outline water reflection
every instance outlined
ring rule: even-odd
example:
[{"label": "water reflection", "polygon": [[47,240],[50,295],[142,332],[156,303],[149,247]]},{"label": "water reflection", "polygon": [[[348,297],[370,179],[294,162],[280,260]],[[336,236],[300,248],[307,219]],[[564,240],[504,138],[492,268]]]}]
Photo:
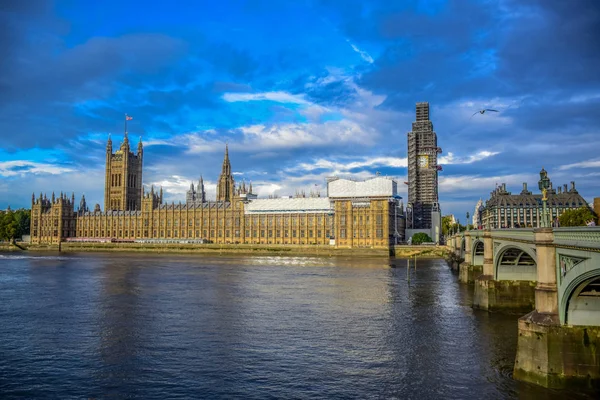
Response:
[{"label": "water reflection", "polygon": [[101,361],[95,377],[100,387],[105,388],[102,394],[110,396],[116,395],[123,390],[133,395],[137,392],[136,387],[133,383],[140,374],[140,368],[143,364],[139,354],[142,350],[146,330],[139,305],[139,299],[141,291],[139,280],[139,268],[126,265],[114,257],[100,262],[98,266],[101,271],[100,282],[101,298],[98,305],[95,326],[99,329],[98,340],[98,351]]},{"label": "water reflection", "polygon": [[215,398],[471,398],[585,398],[585,394],[551,391],[513,381],[511,375],[516,347],[516,317],[474,311],[470,306],[472,288],[461,284],[441,260],[419,260],[416,272],[411,266],[407,280],[406,260],[377,259],[353,259],[329,257],[225,257],[117,255],[94,254],[54,257],[0,257],[0,392],[8,396],[64,398],[68,397]]}]

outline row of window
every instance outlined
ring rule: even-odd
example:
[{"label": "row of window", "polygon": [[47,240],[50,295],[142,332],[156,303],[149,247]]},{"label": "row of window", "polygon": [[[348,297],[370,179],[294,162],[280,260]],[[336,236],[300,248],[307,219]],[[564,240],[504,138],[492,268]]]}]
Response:
[{"label": "row of window", "polygon": [[[323,231],[325,234],[325,238],[330,238],[330,230],[297,230],[245,230],[245,237],[261,238],[286,237],[317,238],[322,237]],[[218,237],[230,237],[230,230],[203,230],[200,236],[200,230],[196,230],[194,236],[194,231],[176,230],[154,230],[151,236],[155,238],[186,237],[201,237],[205,238]],[[104,237],[108,236],[115,237],[140,237],[140,231],[131,230],[120,231],[90,230],[80,231],[80,236],[87,237]],[[240,238],[241,234],[240,230],[234,230],[234,238]],[[148,237],[148,233],[147,229],[144,233],[144,237]]]},{"label": "row of window", "polygon": [[[363,216],[358,216],[354,215],[353,217],[353,221],[355,224],[370,223],[370,218],[369,216],[365,216],[364,222],[363,220]],[[376,224],[381,225],[383,222],[383,214],[377,214],[376,217]],[[340,216],[340,224],[342,225],[346,225],[347,221],[347,216],[343,214],[341,215]]]},{"label": "row of window", "polygon": [[[370,230],[361,230],[357,231],[353,231],[353,238],[365,238],[365,234],[366,234],[366,238],[370,238]],[[340,229],[340,238],[343,239],[347,238],[347,231],[345,228],[341,228],[343,229]],[[383,229],[376,229],[376,238],[380,239],[383,238]]]},{"label": "row of window", "polygon": [[[100,227],[122,226],[129,227],[131,220],[131,226],[135,228],[137,220],[122,219],[110,220],[100,219]],[[174,227],[185,226],[186,221],[177,219],[173,220],[170,219],[164,220],[153,219],[154,226],[161,227],[168,226],[166,227],[176,226]],[[295,219],[284,219],[282,224],[289,227],[291,221],[291,226],[300,226],[314,225],[315,218],[309,218],[309,220],[293,218]],[[195,226],[210,226],[217,226],[217,219],[210,220],[195,218]],[[233,221],[236,226],[240,226],[240,218],[238,217],[233,220],[229,218],[224,220],[224,225],[222,220],[218,221],[220,226],[231,226]],[[250,226],[256,225],[259,226],[267,226],[266,220],[249,219],[244,222]],[[83,223],[83,227],[88,228],[94,225],[95,220],[86,219]],[[194,221],[192,218],[187,221],[189,227],[194,227]],[[320,216],[316,219],[318,226],[324,222]],[[277,217],[275,224],[282,225],[281,217]],[[144,218],[143,222],[144,226],[148,226],[149,220]],[[269,225],[273,225],[273,219],[269,219]]]}]

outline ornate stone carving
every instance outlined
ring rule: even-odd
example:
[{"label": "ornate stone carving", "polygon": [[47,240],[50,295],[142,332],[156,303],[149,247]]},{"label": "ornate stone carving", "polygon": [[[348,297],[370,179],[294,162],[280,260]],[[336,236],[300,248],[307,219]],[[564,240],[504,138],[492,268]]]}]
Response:
[{"label": "ornate stone carving", "polygon": [[569,255],[559,254],[559,258],[558,263],[559,263],[561,283],[563,278],[569,271],[577,265],[588,259],[586,258],[573,256]]}]

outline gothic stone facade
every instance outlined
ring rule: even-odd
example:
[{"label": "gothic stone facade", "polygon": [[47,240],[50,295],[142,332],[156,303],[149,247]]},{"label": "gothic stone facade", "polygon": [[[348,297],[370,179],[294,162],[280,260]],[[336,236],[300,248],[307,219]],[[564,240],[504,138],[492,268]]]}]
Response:
[{"label": "gothic stone facade", "polygon": [[[515,196],[506,190],[506,184],[503,183],[491,193],[491,197],[486,202],[481,214],[483,227],[489,229],[524,227],[540,228],[542,213],[542,194],[533,194],[527,187],[527,183],[523,183],[523,190]],[[547,206],[551,216],[551,220],[555,221],[563,212],[569,209],[575,209],[588,205],[575,188],[575,182],[571,182],[570,188],[565,185],[554,190],[550,182],[550,188],[547,192]],[[547,173],[543,168],[540,173],[541,179],[547,179]]]},{"label": "gothic stone facade", "polygon": [[[63,195],[51,201],[42,196],[32,199],[31,238],[33,244],[57,244],[61,241],[183,241],[220,243],[225,244],[247,243],[251,244],[328,245],[333,238],[337,247],[364,247],[379,248],[391,246],[395,230],[394,223],[400,215],[394,214],[395,200],[385,195],[368,196],[360,199],[294,198],[272,199],[258,199],[245,184],[236,186],[232,174],[227,148],[217,187],[217,201],[206,201],[203,181],[195,188],[191,186],[185,204],[164,204],[162,190],[157,194],[153,188],[146,194],[141,188],[138,199],[133,198],[137,185],[141,183],[141,170],[129,168],[138,161],[128,164],[123,160],[120,168],[115,167],[115,160],[107,147],[107,178],[106,211],[102,212],[98,204],[93,211],[88,209],[83,198],[76,212],[73,197],[69,200]],[[128,146],[125,142],[119,151],[131,159]],[[134,176],[127,179],[126,190],[117,191],[125,176]],[[140,141],[137,158],[141,166],[142,146]],[[122,176],[120,181],[113,175]]]}]

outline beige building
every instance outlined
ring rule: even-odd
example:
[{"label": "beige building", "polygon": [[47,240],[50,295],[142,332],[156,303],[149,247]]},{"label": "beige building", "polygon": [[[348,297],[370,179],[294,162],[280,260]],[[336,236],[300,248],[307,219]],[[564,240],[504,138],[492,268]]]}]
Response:
[{"label": "beige building", "polygon": [[76,212],[74,196],[68,199],[62,194],[58,199],[49,200],[44,196],[32,199],[31,242],[56,244],[62,241],[110,241],[220,243],[226,244],[247,243],[253,244],[332,245],[339,247],[358,247],[381,248],[404,240],[404,219],[403,208],[396,193],[397,184],[394,179],[379,176],[362,182],[333,178],[328,183],[328,197],[295,197],[267,199],[259,199],[245,183],[236,186],[232,173],[227,146],[217,187],[217,201],[207,201],[202,178],[196,187],[192,184],[185,203],[164,204],[162,189],[157,192],[153,187],[146,193],[141,185],[142,167],[142,144],[140,140],[137,154],[131,153],[126,136],[118,151],[112,154],[112,144],[109,138],[106,157],[105,212],[98,205],[90,212],[83,197]]},{"label": "beige building", "polygon": [[[490,198],[486,202],[481,214],[483,227],[490,229],[524,227],[531,227],[536,228],[541,226],[542,208],[542,194],[534,194],[528,190],[527,183],[523,183],[522,191],[517,196],[507,191],[506,184],[503,183],[492,192]],[[574,181],[569,188],[565,185],[556,189],[552,187],[552,182],[547,192],[547,206],[551,217],[551,221],[555,221],[564,211],[588,205],[576,189]],[[540,173],[540,179],[547,179],[547,173],[543,168]]]}]

